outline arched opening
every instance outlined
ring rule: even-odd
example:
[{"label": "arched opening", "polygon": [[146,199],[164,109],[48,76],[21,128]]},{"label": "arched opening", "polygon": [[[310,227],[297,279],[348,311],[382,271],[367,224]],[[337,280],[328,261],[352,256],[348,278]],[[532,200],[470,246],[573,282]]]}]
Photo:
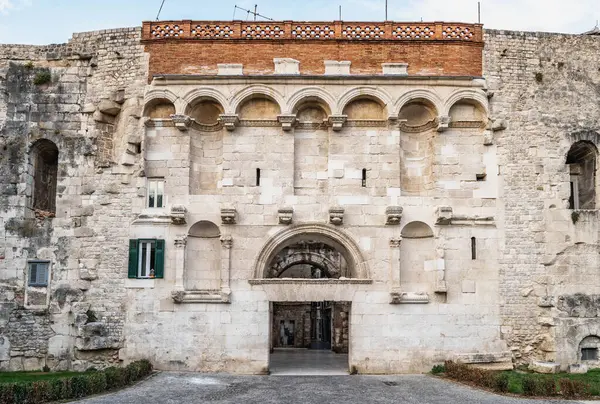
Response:
[{"label": "arched opening", "polygon": [[161,98],[157,98],[152,100],[147,103],[144,109],[144,116],[153,119],[170,119],[170,116],[176,112],[175,107],[171,101],[167,99]]},{"label": "arched opening", "polygon": [[221,104],[213,100],[209,99],[201,99],[187,107],[186,114],[193,119],[198,123],[204,125],[215,125],[219,123],[220,115],[224,113],[224,110]]},{"label": "arched opening", "polygon": [[380,101],[370,97],[359,97],[349,102],[344,108],[342,114],[347,116],[347,120],[384,120],[387,118],[386,113],[386,107]]},{"label": "arched opening", "polygon": [[330,114],[330,110],[326,103],[315,97],[305,99],[296,106],[293,111],[298,122],[294,136],[294,194],[299,195],[314,195],[323,194],[327,188],[328,176],[322,174],[328,172],[329,144],[329,136],[326,122]]},{"label": "arched opening", "polygon": [[186,254],[184,278],[184,288],[187,290],[220,290],[221,256],[220,230],[217,225],[209,221],[199,221],[192,226],[188,232],[188,238],[186,248]]},{"label": "arched opening", "polygon": [[59,152],[57,146],[50,140],[43,139],[35,142],[31,149],[30,156],[31,166],[30,173],[33,177],[33,200],[32,207],[36,210],[52,213],[56,213],[57,174],[58,176],[58,158]]},{"label": "arched opening", "polygon": [[433,167],[435,154],[434,145],[437,123],[437,113],[435,107],[430,101],[423,99],[417,99],[403,105],[399,113],[401,135],[400,146],[400,183],[402,191],[410,195],[427,195],[434,187],[434,171]]},{"label": "arched opening", "polygon": [[307,278],[314,279],[347,277],[347,273],[348,267],[344,256],[332,246],[326,243],[320,241],[306,240],[302,240],[298,242],[283,248],[271,261],[268,274],[274,278]]},{"label": "arched opening", "polygon": [[466,99],[464,99],[457,102],[450,108],[449,113],[451,123],[450,124],[451,127],[479,127],[487,121],[486,113],[483,107],[478,102]]},{"label": "arched opening", "polygon": [[569,209],[596,209],[596,171],[597,167],[596,162],[598,151],[593,143],[586,141],[578,141],[571,146],[567,155],[566,164],[569,166],[570,184]]},{"label": "arched opening", "polygon": [[401,260],[400,266],[401,270],[400,278],[401,288],[407,290],[418,292],[433,292],[436,284],[436,278],[438,269],[436,251],[435,240],[432,228],[424,222],[415,221],[407,224],[401,231],[402,239],[400,256]]},{"label": "arched opening", "polygon": [[276,120],[278,115],[281,113],[280,106],[272,99],[264,95],[256,95],[245,100],[239,107],[237,112],[240,120]]},{"label": "arched opening", "polygon": [[600,337],[594,335],[585,337],[579,344],[578,358],[579,362],[587,364],[594,368],[600,366],[600,356],[599,352],[600,346]]}]

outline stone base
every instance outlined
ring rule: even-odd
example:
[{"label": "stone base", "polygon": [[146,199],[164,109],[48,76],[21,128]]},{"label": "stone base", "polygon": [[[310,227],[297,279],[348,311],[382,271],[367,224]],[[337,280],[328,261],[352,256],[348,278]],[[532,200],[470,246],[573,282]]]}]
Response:
[{"label": "stone base", "polygon": [[560,372],[560,364],[552,362],[540,362],[534,361],[529,365],[529,369],[537,373],[546,374],[555,374]]},{"label": "stone base", "polygon": [[588,371],[588,366],[584,364],[573,364],[568,366],[568,373],[573,374],[586,374]]}]

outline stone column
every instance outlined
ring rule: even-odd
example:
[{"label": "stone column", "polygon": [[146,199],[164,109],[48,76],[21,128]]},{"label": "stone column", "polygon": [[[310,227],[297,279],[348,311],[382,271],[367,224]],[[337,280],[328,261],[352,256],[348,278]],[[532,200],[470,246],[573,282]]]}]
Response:
[{"label": "stone column", "polygon": [[185,249],[187,241],[187,236],[178,236],[175,240],[174,244],[175,244],[176,255],[175,256],[175,290],[184,290],[184,284],[185,262]]},{"label": "stone column", "polygon": [[221,237],[222,250],[221,251],[221,273],[220,277],[221,283],[221,294],[224,301],[229,301],[229,297],[231,293],[230,286],[230,272],[231,250],[233,242],[232,236],[229,235]]},{"label": "stone column", "polygon": [[400,261],[400,249],[402,238],[399,237],[395,238],[390,238],[390,270],[391,292],[400,292],[400,272],[401,268]]}]

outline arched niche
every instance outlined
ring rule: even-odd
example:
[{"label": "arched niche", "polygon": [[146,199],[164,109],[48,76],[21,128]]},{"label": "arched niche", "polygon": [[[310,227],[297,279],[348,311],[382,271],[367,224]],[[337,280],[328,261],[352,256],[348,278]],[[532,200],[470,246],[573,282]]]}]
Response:
[{"label": "arched niche", "polygon": [[415,131],[421,131],[430,130],[435,127],[435,121],[437,117],[437,112],[435,107],[429,100],[423,99],[415,99],[403,105],[399,112],[399,118],[402,123],[401,129],[412,132]]},{"label": "arched niche", "polygon": [[373,97],[368,97],[358,97],[346,104],[342,112],[343,115],[346,115],[348,120],[383,120],[387,119],[387,111],[385,105],[379,100]]},{"label": "arched niche", "polygon": [[596,335],[589,335],[582,339],[579,345],[578,354],[578,362],[586,364],[591,368],[598,368],[600,365],[600,338]]},{"label": "arched niche", "polygon": [[170,116],[175,113],[176,110],[174,104],[169,100],[165,98],[154,98],[146,103],[144,110],[144,116],[153,119],[170,119]]},{"label": "arched niche", "polygon": [[224,113],[224,109],[222,105],[215,100],[209,99],[201,99],[192,104],[189,105],[186,110],[186,114],[196,121],[198,123],[205,125],[216,125],[219,121],[220,115]]},{"label": "arched niche", "polygon": [[433,231],[430,226],[423,222],[419,221],[414,221],[407,224],[401,231],[402,239],[400,255],[400,273],[401,288],[417,292],[432,292],[436,284],[437,268],[437,261],[435,241]]},{"label": "arched niche", "polygon": [[220,286],[221,258],[221,254],[220,231],[217,225],[209,221],[199,221],[189,228],[186,249],[186,253],[184,277],[184,288],[187,290],[218,290]]},{"label": "arched niche", "polygon": [[416,239],[431,238],[435,236],[431,227],[425,223],[421,221],[413,221],[404,226],[401,233],[403,239]]},{"label": "arched niche", "polygon": [[470,121],[483,122],[487,120],[486,113],[482,106],[477,102],[470,100],[460,100],[453,105],[450,109],[449,114],[451,121]]},{"label": "arched niche", "polygon": [[321,123],[331,115],[331,111],[327,103],[316,97],[311,97],[303,100],[296,105],[292,111],[296,116],[297,121],[300,123]]},{"label": "arched niche", "polygon": [[[321,277],[340,277],[368,279],[369,275],[366,263],[356,243],[346,234],[340,230],[328,225],[314,224],[307,224],[288,227],[272,236],[261,250],[255,262],[255,277],[259,279],[266,278],[278,277],[287,270],[298,265],[306,265],[322,269]],[[297,271],[302,275],[302,267]]]},{"label": "arched niche", "polygon": [[597,183],[597,160],[598,150],[594,144],[586,140],[582,140],[574,143],[570,148],[567,154],[566,163],[568,165],[570,177],[569,209],[596,209],[597,203],[596,199],[597,195],[596,189]]},{"label": "arched niche", "polygon": [[255,95],[244,100],[239,106],[237,112],[240,120],[276,120],[278,115],[280,115],[281,111],[279,104],[273,99],[264,95]]},{"label": "arched niche", "polygon": [[55,143],[46,139],[40,139],[33,144],[30,150],[30,156],[29,173],[33,180],[33,192],[32,205],[33,209],[52,213],[56,213],[56,201],[59,151]]}]

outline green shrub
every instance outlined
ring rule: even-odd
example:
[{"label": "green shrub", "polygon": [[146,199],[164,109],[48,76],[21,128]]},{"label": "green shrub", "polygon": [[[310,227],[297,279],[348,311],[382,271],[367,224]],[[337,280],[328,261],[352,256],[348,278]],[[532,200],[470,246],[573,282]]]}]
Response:
[{"label": "green shrub", "polygon": [[589,395],[590,386],[580,381],[565,378],[559,380],[560,390],[564,398],[585,397]]},{"label": "green shrub", "polygon": [[507,393],[509,389],[509,375],[506,373],[502,372],[495,375],[494,381],[493,390],[500,393]]},{"label": "green shrub", "polygon": [[535,396],[537,393],[537,379],[531,376],[525,376],[522,380],[523,393],[528,396]]},{"label": "green shrub", "polygon": [[42,85],[47,84],[51,82],[52,78],[51,74],[49,70],[44,70],[39,72],[35,75],[35,76],[33,81],[35,85]]},{"label": "green shrub", "polygon": [[136,381],[152,373],[152,364],[146,360],[133,362],[124,368],[111,367],[101,371],[83,373],[73,376],[53,379],[14,383],[0,383],[0,404],[35,404],[63,400],[79,398],[109,390],[123,387]]},{"label": "green shrub", "polygon": [[438,374],[445,373],[445,366],[443,365],[434,365],[431,371],[432,374]]}]

